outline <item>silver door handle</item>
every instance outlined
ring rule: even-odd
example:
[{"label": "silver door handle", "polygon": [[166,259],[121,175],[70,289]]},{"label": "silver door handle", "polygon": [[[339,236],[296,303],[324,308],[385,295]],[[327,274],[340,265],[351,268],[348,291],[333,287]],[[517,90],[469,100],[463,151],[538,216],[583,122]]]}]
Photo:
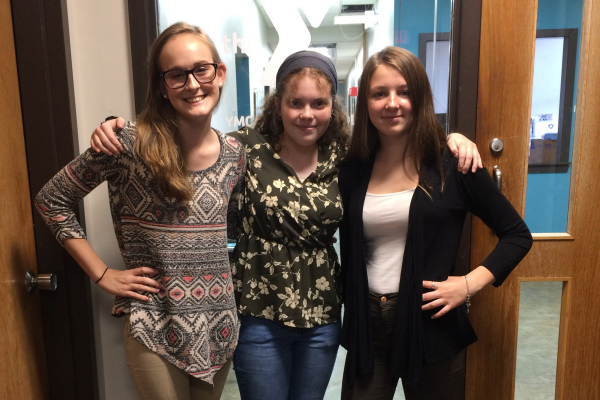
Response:
[{"label": "silver door handle", "polygon": [[36,286],[40,290],[55,291],[57,288],[57,278],[55,274],[40,274],[37,278],[33,271],[27,271],[25,278],[25,283],[27,292],[30,293]]},{"label": "silver door handle", "polygon": [[496,165],[493,169],[493,177],[494,181],[498,187],[498,188],[501,192],[502,188],[502,173],[500,168]]}]

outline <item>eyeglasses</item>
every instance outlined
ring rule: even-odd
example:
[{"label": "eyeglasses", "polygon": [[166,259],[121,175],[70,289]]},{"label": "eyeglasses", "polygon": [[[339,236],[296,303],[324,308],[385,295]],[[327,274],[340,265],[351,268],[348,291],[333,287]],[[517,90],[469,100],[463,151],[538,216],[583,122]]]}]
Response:
[{"label": "eyeglasses", "polygon": [[175,69],[160,73],[160,76],[168,87],[172,89],[176,89],[184,87],[186,85],[188,77],[191,72],[198,83],[207,83],[211,82],[215,79],[218,63],[205,63],[197,66],[189,70]]}]

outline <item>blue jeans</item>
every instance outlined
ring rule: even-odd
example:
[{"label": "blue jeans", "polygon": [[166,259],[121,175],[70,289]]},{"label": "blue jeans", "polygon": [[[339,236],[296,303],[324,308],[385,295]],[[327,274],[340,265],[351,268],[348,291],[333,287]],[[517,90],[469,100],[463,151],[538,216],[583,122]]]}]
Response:
[{"label": "blue jeans", "polygon": [[323,399],[335,362],[338,348],[340,331],[340,322],[308,328],[295,328],[265,319],[248,316],[241,316],[241,328],[238,345],[233,356],[233,364],[242,400],[313,400]]}]

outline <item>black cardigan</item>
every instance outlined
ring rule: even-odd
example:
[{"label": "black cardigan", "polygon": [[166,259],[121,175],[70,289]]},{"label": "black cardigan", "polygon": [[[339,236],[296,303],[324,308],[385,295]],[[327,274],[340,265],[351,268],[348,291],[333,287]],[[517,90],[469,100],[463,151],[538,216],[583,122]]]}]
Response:
[{"label": "black cardigan", "polygon": [[[420,182],[429,184],[424,189],[417,186],[410,205],[408,232],[402,266],[397,310],[390,357],[390,370],[393,375],[403,379],[403,384],[418,386],[423,365],[448,359],[476,340],[476,335],[468,319],[465,304],[453,309],[442,317],[433,320],[429,317],[440,309],[422,311],[423,280],[445,281],[452,273],[466,213],[470,211],[496,232],[499,241],[494,250],[480,263],[492,272],[495,278],[494,286],[500,286],[509,274],[528,252],[532,244],[532,237],[522,218],[502,194],[485,169],[463,174],[458,171],[457,161],[447,150],[443,157],[444,171],[444,189],[442,194],[439,172],[433,165],[421,165]],[[352,386],[356,377],[373,372],[373,337],[369,307],[369,291],[365,261],[365,244],[362,219],[364,202],[373,166],[372,162],[349,161],[340,171],[339,182],[344,208],[344,216],[340,226],[340,238],[344,312],[341,345],[348,350],[345,371],[348,382]]]}]

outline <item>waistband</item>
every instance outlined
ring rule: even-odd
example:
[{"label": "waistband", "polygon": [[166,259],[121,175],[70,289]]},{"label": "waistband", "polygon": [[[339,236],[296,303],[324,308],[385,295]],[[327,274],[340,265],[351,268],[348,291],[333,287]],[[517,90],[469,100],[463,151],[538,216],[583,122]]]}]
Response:
[{"label": "waistband", "polygon": [[389,300],[395,300],[399,297],[399,293],[398,292],[385,294],[382,294],[369,291],[369,295],[372,300],[379,300],[383,297],[385,297]]}]

